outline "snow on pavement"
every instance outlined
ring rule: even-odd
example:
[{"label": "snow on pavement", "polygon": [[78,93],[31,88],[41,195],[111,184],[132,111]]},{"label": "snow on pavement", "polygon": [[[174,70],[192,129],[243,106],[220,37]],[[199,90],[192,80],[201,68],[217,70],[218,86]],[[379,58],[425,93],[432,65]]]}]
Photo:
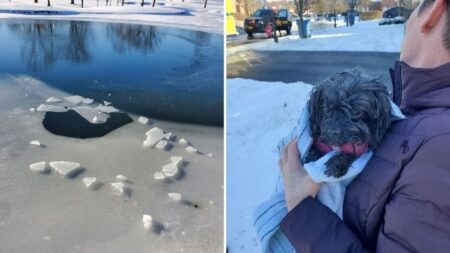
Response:
[{"label": "snow on pavement", "polygon": [[298,34],[280,38],[278,43],[274,43],[273,40],[266,40],[258,43],[254,43],[234,48],[228,52],[228,54],[246,50],[275,51],[352,51],[375,52],[400,52],[405,28],[404,24],[390,25],[386,25],[382,26],[378,25],[378,19],[371,21],[365,21],[357,22],[354,26],[350,27],[342,26],[319,29],[312,31],[312,37],[307,39],[299,39]]},{"label": "snow on pavement", "polygon": [[275,149],[277,142],[294,127],[299,115],[309,96],[312,86],[301,82],[288,84],[279,82],[261,82],[243,79],[228,79],[227,84],[227,207],[227,246],[230,253],[243,252],[249,253],[260,252],[252,222],[252,215],[255,208],[258,204],[268,199],[273,190],[278,173],[277,156]]}]

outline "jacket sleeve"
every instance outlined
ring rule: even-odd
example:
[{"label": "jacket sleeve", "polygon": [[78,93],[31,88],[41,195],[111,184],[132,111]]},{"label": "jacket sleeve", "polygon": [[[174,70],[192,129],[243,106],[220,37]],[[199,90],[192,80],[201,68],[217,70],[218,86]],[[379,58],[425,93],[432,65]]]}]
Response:
[{"label": "jacket sleeve", "polygon": [[[450,249],[450,199],[448,194],[450,190],[450,133],[427,140],[417,151],[415,155],[404,167],[392,190],[391,194],[385,206],[385,210],[378,236],[375,252],[380,253],[446,252]],[[281,229],[298,252],[303,253],[366,253],[370,252],[342,220],[329,209],[314,198],[309,197],[297,205],[281,222]]]},{"label": "jacket sleeve", "polygon": [[328,208],[312,197],[308,197],[300,203],[292,210],[288,213],[281,223],[281,229],[298,253],[326,253],[330,252],[337,253],[367,253],[371,252],[365,249],[360,241],[337,215]]}]

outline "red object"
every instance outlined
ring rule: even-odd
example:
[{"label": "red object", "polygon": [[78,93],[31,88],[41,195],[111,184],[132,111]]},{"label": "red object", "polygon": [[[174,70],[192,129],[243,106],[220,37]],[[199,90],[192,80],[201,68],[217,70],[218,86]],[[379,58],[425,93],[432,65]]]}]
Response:
[{"label": "red object", "polygon": [[367,152],[368,150],[368,145],[364,143],[346,143],[340,146],[334,147],[325,143],[324,143],[319,140],[315,140],[314,144],[317,148],[323,152],[327,153],[331,151],[336,149],[338,151],[347,154],[351,154],[359,156]]},{"label": "red object", "polygon": [[270,37],[272,36],[273,32],[273,28],[271,24],[270,24],[266,26],[265,29],[266,34]]}]

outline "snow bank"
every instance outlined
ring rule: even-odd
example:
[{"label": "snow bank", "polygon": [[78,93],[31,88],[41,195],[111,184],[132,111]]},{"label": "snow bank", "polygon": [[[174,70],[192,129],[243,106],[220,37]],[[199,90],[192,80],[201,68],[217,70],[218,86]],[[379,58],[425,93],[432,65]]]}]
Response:
[{"label": "snow bank", "polygon": [[311,38],[305,39],[299,39],[298,34],[280,38],[278,44],[271,40],[267,40],[238,47],[231,51],[232,53],[249,49],[253,50],[270,51],[352,51],[375,52],[400,52],[401,47],[404,35],[404,25],[400,24],[387,26],[380,26],[377,20],[372,21],[365,21],[357,22],[353,27],[340,26],[336,28],[329,28],[314,30]]},{"label": "snow bank", "polygon": [[229,252],[260,252],[252,222],[252,214],[257,205],[268,198],[272,191],[278,174],[277,156],[274,151],[279,139],[289,132],[297,120],[301,110],[307,100],[312,86],[301,82],[288,84],[279,82],[273,83],[241,79],[232,79],[227,82],[227,163],[227,237]]}]

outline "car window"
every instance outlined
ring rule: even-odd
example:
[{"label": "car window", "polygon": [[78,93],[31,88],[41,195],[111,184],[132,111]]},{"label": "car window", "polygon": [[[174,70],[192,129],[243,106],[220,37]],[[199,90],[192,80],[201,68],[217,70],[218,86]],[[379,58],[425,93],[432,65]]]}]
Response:
[{"label": "car window", "polygon": [[287,18],[288,16],[288,11],[286,10],[282,10],[278,11],[278,17],[283,18]]},{"label": "car window", "polygon": [[256,17],[260,17],[261,15],[261,10],[259,10],[255,11],[255,13],[251,16]]}]

